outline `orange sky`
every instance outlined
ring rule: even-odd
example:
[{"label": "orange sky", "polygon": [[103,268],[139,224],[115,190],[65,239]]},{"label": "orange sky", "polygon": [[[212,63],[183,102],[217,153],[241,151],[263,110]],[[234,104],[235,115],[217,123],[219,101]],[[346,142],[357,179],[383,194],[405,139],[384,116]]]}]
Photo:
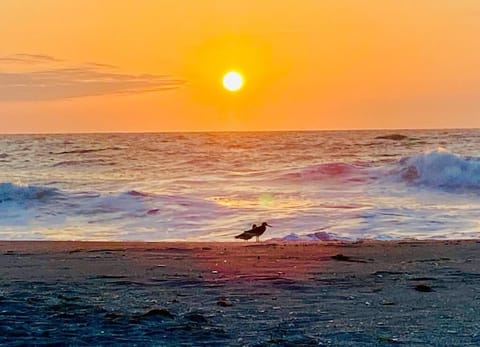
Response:
[{"label": "orange sky", "polygon": [[[480,127],[480,2],[475,0],[409,0],[397,1],[375,0],[227,0],[104,0],[100,1],[28,0],[1,0],[0,8],[0,132],[170,131],[323,129]],[[242,71],[247,82],[241,92],[234,94],[222,90],[221,77],[229,68]]]}]

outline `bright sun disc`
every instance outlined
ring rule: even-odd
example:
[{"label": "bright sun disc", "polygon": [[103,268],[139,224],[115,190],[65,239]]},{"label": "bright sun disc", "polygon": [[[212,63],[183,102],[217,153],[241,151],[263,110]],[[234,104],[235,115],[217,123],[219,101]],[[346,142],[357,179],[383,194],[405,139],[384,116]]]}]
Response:
[{"label": "bright sun disc", "polygon": [[226,90],[233,92],[235,92],[241,89],[244,83],[242,75],[240,73],[233,71],[229,71],[231,72],[226,73],[223,78],[223,85]]}]

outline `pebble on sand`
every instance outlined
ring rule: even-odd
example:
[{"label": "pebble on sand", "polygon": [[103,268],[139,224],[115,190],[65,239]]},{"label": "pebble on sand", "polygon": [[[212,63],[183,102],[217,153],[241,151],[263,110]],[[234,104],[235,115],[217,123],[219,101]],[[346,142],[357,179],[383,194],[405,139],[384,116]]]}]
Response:
[{"label": "pebble on sand", "polygon": [[217,305],[224,307],[228,307],[233,306],[233,304],[225,298],[220,298],[219,300],[218,298]]},{"label": "pebble on sand", "polygon": [[415,285],[414,289],[417,291],[422,292],[431,292],[433,291],[432,287],[428,286],[429,285],[420,284],[419,285]]},{"label": "pebble on sand", "polygon": [[160,309],[156,308],[148,311],[143,314],[142,317],[162,317],[172,319],[176,318],[175,317],[171,312],[166,309]]}]

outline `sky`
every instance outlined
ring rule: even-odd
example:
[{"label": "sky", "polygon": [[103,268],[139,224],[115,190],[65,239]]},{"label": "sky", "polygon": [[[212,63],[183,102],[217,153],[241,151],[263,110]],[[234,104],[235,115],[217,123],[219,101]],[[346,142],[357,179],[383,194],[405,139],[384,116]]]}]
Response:
[{"label": "sky", "polygon": [[[480,124],[480,2],[475,0],[203,0],[41,0],[1,0],[0,8],[0,133],[211,131],[436,128],[478,128]],[[243,74],[245,85],[238,93],[227,92],[222,86],[222,76],[231,69]]]}]

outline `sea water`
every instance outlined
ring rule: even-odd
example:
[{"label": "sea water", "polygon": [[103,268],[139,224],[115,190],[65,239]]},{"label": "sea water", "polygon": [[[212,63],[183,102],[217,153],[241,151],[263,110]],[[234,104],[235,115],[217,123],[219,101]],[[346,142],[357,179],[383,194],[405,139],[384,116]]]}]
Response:
[{"label": "sea water", "polygon": [[480,236],[480,130],[424,130],[378,131],[326,131],[294,132],[91,134],[23,135],[0,135],[0,239],[9,240],[232,240],[234,235],[264,221],[272,225],[263,238],[277,238],[286,240],[367,239],[428,239],[475,238]]}]

